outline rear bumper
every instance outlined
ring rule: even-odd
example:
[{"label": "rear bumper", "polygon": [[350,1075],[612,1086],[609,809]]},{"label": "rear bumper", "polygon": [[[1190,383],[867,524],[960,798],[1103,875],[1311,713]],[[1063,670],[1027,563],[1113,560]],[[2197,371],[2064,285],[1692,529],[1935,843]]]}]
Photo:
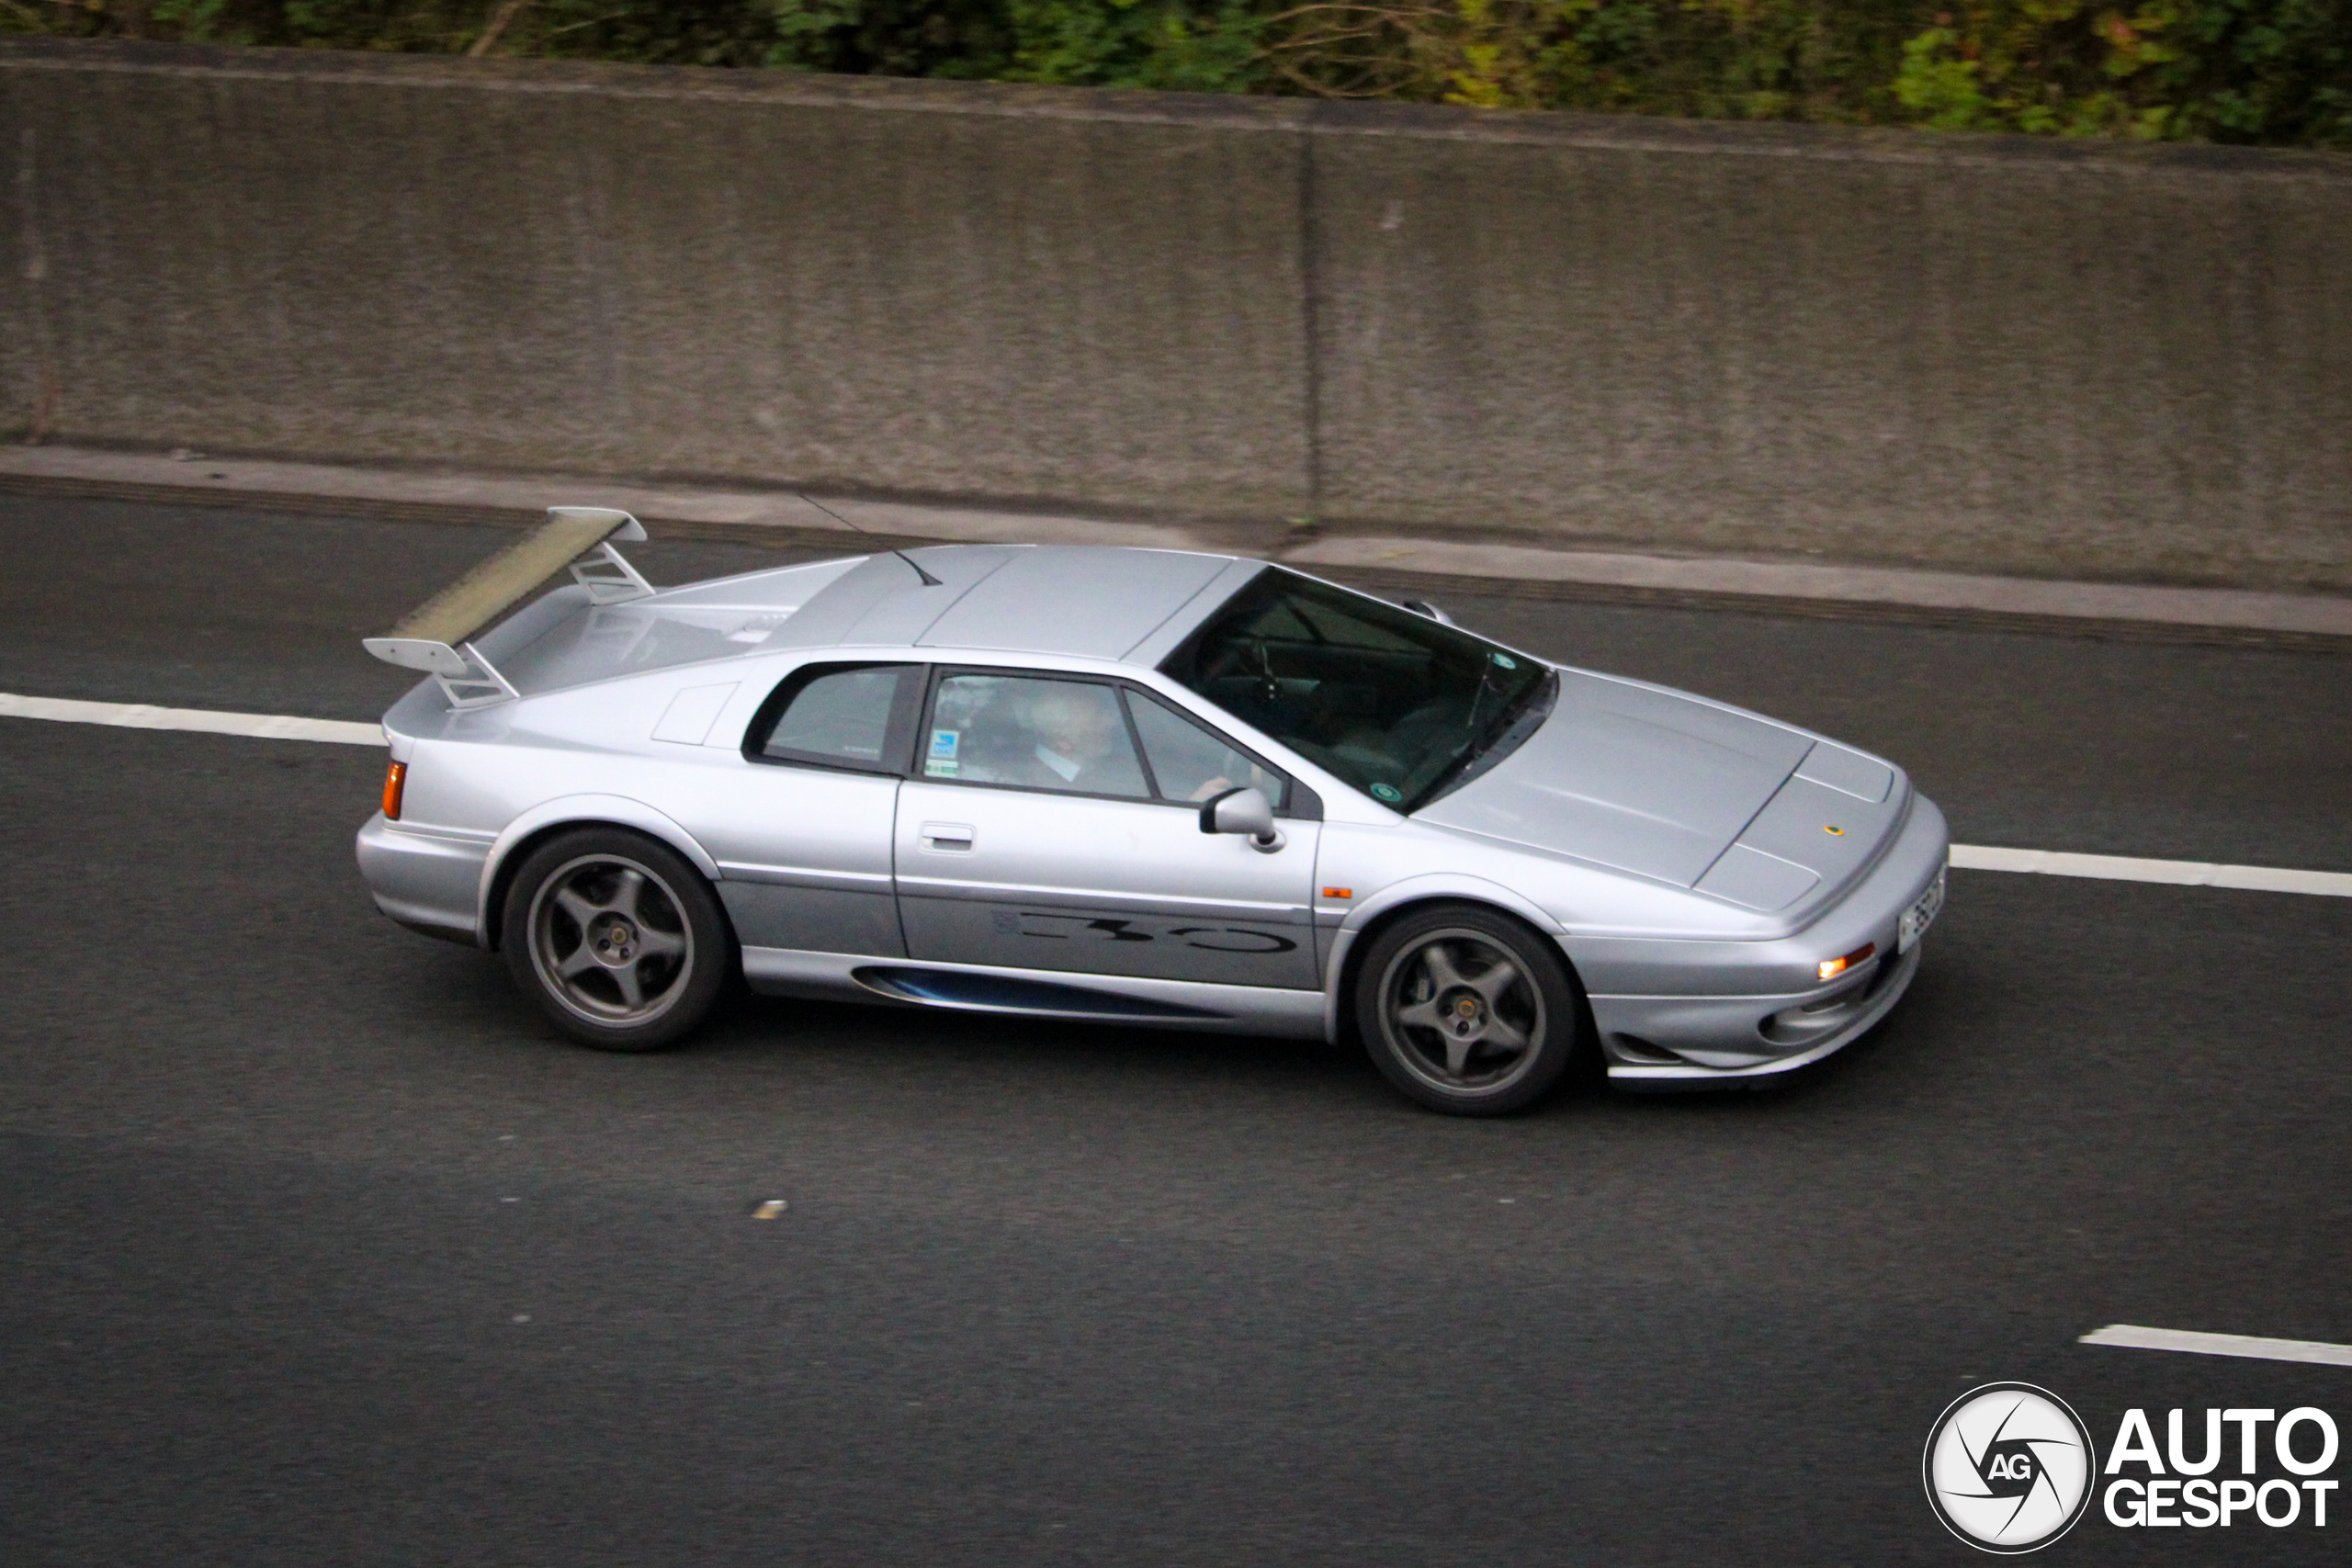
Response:
[{"label": "rear bumper", "polygon": [[400,923],[422,933],[482,946],[479,918],[481,879],[491,845],[489,840],[404,827],[387,821],[379,812],[358,830],[356,846],[358,867],[380,911]]}]

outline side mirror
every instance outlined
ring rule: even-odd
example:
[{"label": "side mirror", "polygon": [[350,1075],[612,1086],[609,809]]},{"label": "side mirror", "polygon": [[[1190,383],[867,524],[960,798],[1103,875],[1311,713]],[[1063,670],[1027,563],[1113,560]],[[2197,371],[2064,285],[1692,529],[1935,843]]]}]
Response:
[{"label": "side mirror", "polygon": [[1401,608],[1450,626],[1455,625],[1452,617],[1441,608],[1429,602],[1420,600],[1399,601]]},{"label": "side mirror", "polygon": [[1269,853],[1283,847],[1285,838],[1275,826],[1271,801],[1261,790],[1246,787],[1227,790],[1203,802],[1199,818],[1202,833],[1248,835],[1253,847]]}]

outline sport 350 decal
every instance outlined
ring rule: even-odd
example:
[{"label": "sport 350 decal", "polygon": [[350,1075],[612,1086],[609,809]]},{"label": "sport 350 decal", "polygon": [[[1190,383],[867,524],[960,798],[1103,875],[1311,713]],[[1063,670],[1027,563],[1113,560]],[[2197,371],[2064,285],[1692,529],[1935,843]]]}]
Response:
[{"label": "sport 350 decal", "polygon": [[1162,942],[1214,952],[1270,955],[1295,952],[1299,942],[1263,928],[1219,923],[1160,922],[1125,917],[1102,917],[1038,911],[1001,909],[991,912],[995,929],[1001,934],[1059,941],[1146,943]]}]

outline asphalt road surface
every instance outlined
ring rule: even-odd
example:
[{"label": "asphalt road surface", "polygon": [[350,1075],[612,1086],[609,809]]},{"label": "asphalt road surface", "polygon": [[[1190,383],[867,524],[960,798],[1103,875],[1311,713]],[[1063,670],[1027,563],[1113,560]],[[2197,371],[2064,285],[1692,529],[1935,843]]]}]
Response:
[{"label": "asphalt road surface", "polygon": [[[1357,1055],[1311,1045],[745,1000],[697,1043],[650,1058],[604,1057],[558,1042],[485,955],[410,936],[372,911],[350,858],[382,770],[370,749],[0,719],[0,916],[11,976],[0,1019],[0,1561],[12,1564],[1411,1563],[1951,1563],[1976,1561],[1928,1512],[1919,1453],[1937,1413],[1975,1383],[2022,1379],[2061,1393],[2106,1446],[2127,1409],[2324,1406],[2352,1438],[2352,1370],[2084,1347],[2075,1337],[2110,1322],[2352,1343],[2351,900],[1960,872],[1913,993],[1871,1039],[1773,1092],[1664,1099],[1591,1091],[1497,1123],[1449,1121],[1411,1108]],[[1814,726],[1902,761],[1972,842],[2352,870],[2352,658],[1456,595],[1457,619],[1551,657],[1685,685]],[[369,719],[405,682],[356,644],[508,536],[486,529],[0,496],[0,691]],[[2092,1513],[2047,1562],[2341,1562],[2342,1493],[2327,1526],[2122,1531]],[[754,546],[658,541],[631,552],[659,582],[775,560]]]}]

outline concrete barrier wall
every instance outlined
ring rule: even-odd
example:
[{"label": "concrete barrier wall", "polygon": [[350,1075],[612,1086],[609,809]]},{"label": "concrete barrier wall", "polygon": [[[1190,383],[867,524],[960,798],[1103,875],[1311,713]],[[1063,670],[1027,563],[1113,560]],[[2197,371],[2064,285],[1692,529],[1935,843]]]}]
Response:
[{"label": "concrete barrier wall", "polygon": [[2156,149],[732,73],[23,42],[0,47],[0,154],[9,159],[0,297],[0,423],[61,438],[322,457],[704,477],[1252,521],[1316,513],[1338,525],[1928,563],[1989,570],[2352,588],[2352,164],[2318,155]]},{"label": "concrete barrier wall", "polygon": [[1303,511],[1303,298],[1296,265],[1297,150],[1292,138],[1235,135],[1216,114],[1118,121],[982,88],[678,70],[497,66],[345,54],[45,46],[0,51],[0,143],[14,159],[13,240],[39,263],[10,268],[0,316],[12,410],[23,424],[53,376],[58,435],[298,455],[789,479],[822,485],[1289,514]]},{"label": "concrete barrier wall", "polygon": [[1599,141],[1582,127],[1526,124],[1468,136],[1332,135],[1316,141],[1325,247],[1321,446],[1328,511],[1460,525],[1494,514],[1579,532],[1723,548],[1809,551],[2030,572],[2352,583],[2352,161],[2188,149],[2088,149],[2004,140],[1645,124]]}]

